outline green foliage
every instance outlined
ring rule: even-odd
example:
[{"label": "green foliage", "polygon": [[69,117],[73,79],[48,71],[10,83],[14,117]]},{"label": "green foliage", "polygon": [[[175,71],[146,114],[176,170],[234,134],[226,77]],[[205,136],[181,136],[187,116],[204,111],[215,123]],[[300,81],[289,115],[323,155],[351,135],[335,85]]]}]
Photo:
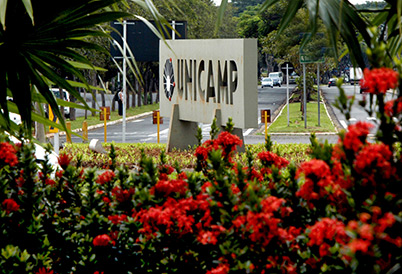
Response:
[{"label": "green foliage", "polygon": [[210,136],[212,140],[216,139],[216,138],[220,131],[220,128],[218,124],[217,126],[217,120],[218,119],[214,118],[212,123],[211,126]]},{"label": "green foliage", "polygon": [[198,126],[197,128],[197,132],[196,137],[198,146],[200,146],[202,143],[203,136],[202,133],[202,128]]},{"label": "green foliage", "polygon": [[268,151],[272,151],[273,143],[271,140],[271,137],[268,133],[265,140],[265,150]]},{"label": "green foliage", "polygon": [[[158,165],[165,164],[172,166],[179,165],[181,169],[195,169],[195,149],[166,152],[166,146],[163,144],[121,144],[117,143],[112,146],[114,146],[116,157],[116,167],[124,166],[131,170],[135,170],[139,165],[141,157],[141,151],[143,151],[154,160],[152,161]],[[88,144],[72,143],[74,144],[66,144],[59,152],[71,155],[71,163],[78,167],[92,168],[95,167],[101,169],[110,168],[110,157],[105,154],[101,154],[94,152],[89,149]],[[300,163],[309,159],[308,148],[308,144],[277,144],[271,142],[272,146],[270,151],[275,151],[281,156],[296,163]],[[253,145],[246,145],[246,149],[255,158],[257,154],[267,149],[264,143]],[[242,164],[247,166],[247,158],[245,153],[238,153],[233,157]],[[111,151],[111,143],[104,146],[107,151]],[[161,154],[164,154],[164,164],[162,161]]]},{"label": "green foliage", "polygon": [[230,133],[232,133],[234,128],[234,124],[232,119],[233,118],[229,117],[225,127],[224,126],[224,130]]}]

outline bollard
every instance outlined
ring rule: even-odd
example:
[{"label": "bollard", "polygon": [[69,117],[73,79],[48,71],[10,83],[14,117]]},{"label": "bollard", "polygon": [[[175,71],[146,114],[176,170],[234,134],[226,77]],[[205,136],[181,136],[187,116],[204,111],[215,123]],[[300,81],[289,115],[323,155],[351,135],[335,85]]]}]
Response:
[{"label": "bollard", "polygon": [[268,126],[267,126],[271,121],[270,113],[270,109],[264,109],[262,110],[261,111],[261,122],[264,121],[265,125],[265,138],[267,138],[267,133],[268,135],[267,130]]},{"label": "bollard", "polygon": [[268,118],[267,120],[268,116],[267,118],[268,115],[267,112],[264,113],[265,117],[265,138],[267,141],[267,133],[268,135],[267,130],[268,126],[267,128],[267,124]]},{"label": "bollard", "polygon": [[83,132],[83,135],[82,135],[84,139],[83,142],[86,143],[84,142],[88,141],[88,130],[87,121],[84,121],[83,124],[82,128]]},{"label": "bollard", "polygon": [[158,110],[157,115],[157,142],[159,145],[160,141],[160,113]]},{"label": "bollard", "polygon": [[103,112],[104,124],[104,143],[108,142],[107,141],[107,121],[106,123],[107,119],[107,109],[105,108],[103,108]]},{"label": "bollard", "polygon": [[72,143],[71,136],[70,131],[71,133],[71,122],[67,121],[69,122],[66,122],[66,126],[67,130],[66,135],[66,139],[67,143]]}]

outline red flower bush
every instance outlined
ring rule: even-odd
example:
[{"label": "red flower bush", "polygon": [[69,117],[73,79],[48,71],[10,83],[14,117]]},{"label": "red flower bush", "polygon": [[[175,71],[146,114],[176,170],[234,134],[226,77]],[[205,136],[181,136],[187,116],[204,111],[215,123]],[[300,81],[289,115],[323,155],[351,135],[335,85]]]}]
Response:
[{"label": "red flower bush", "polygon": [[289,163],[289,161],[281,157],[276,154],[269,151],[265,151],[258,154],[258,158],[261,160],[262,164],[266,167],[271,167],[272,165],[280,169],[286,167]]},{"label": "red flower bush", "polygon": [[15,212],[19,210],[20,206],[20,205],[17,204],[14,199],[10,198],[6,199],[2,202],[3,209],[7,212],[5,213],[10,214],[11,212]]},{"label": "red flower bush", "polygon": [[[311,160],[296,165],[270,151],[253,151],[255,147],[248,147],[246,166],[234,162],[234,153],[241,142],[239,138],[228,133],[221,133],[216,140],[209,140],[196,149],[197,170],[182,172],[164,164],[163,157],[159,167],[144,155],[137,170],[131,173],[124,167],[108,170],[99,175],[94,169],[81,170],[71,165],[54,176],[44,169],[37,166],[31,153],[10,153],[17,157],[12,166],[1,158],[0,163],[8,167],[0,169],[0,231],[5,235],[0,244],[3,256],[0,256],[0,272],[7,272],[16,262],[23,267],[21,272],[49,271],[44,266],[57,273],[114,273],[117,268],[119,272],[184,273],[306,273],[334,272],[357,273],[387,273],[398,267],[402,257],[402,243],[401,202],[402,165],[400,144],[402,136],[395,125],[400,124],[399,107],[397,101],[378,106],[384,112],[388,108],[386,116],[379,115],[381,123],[377,141],[368,137],[371,129],[371,124],[359,122],[350,126],[346,132],[342,132],[336,145],[312,143]],[[388,136],[388,142],[380,142]]]},{"label": "red flower bush", "polygon": [[103,173],[99,175],[96,181],[98,184],[102,185],[108,183],[115,177],[115,173],[113,171],[109,170],[108,170]]},{"label": "red flower bush", "polygon": [[71,161],[71,156],[65,153],[60,153],[58,160],[58,162],[62,169],[65,170],[67,168]]},{"label": "red flower bush", "polygon": [[364,71],[364,77],[361,82],[361,86],[367,89],[367,92],[375,94],[383,94],[387,92],[387,90],[396,88],[398,84],[399,77],[399,73],[390,68],[375,68],[371,70],[366,68]]},{"label": "red flower bush", "polygon": [[355,124],[349,126],[346,134],[343,140],[340,140],[346,150],[350,150],[356,152],[360,150],[367,142],[367,137],[370,132],[370,129],[374,128],[373,127],[373,125],[369,123],[365,122],[360,122],[360,121]]},{"label": "red flower bush", "polygon": [[305,181],[298,191],[296,192],[296,196],[302,197],[304,199],[308,202],[310,208],[314,208],[313,200],[317,200],[321,198],[325,198],[329,194],[328,187],[332,184],[332,180],[329,166],[323,161],[314,159],[310,161],[303,163],[297,171],[296,178],[300,178],[303,173]]},{"label": "red flower bush", "polygon": [[150,189],[151,193],[155,193],[155,194],[159,193],[165,196],[168,196],[172,193],[179,193],[177,194],[183,195],[186,193],[188,185],[186,181],[178,179],[179,180],[159,180],[153,188]]},{"label": "red flower bush", "polygon": [[16,155],[16,150],[14,147],[14,146],[7,142],[1,142],[0,145],[0,160],[7,164],[11,166],[14,166],[18,164],[18,159]]},{"label": "red flower bush", "polygon": [[93,245],[96,246],[105,246],[114,245],[114,240],[113,242],[110,236],[106,234],[96,236],[93,240]]},{"label": "red flower bush", "polygon": [[52,274],[55,272],[52,270],[48,269],[44,267],[40,268],[36,273],[37,274]]}]

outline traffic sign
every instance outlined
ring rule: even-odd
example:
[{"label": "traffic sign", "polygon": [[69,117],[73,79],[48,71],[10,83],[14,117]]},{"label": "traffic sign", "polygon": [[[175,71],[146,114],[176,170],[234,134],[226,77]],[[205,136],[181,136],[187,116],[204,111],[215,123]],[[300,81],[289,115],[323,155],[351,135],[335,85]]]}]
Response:
[{"label": "traffic sign", "polygon": [[304,64],[309,63],[324,63],[324,57],[322,56],[318,57],[318,58],[312,55],[313,54],[300,53],[299,57],[300,59],[300,63]]},{"label": "traffic sign", "polygon": [[[59,119],[57,117],[53,112],[51,106],[50,108],[50,104],[48,107],[49,111],[49,120],[50,120],[56,123],[59,123]],[[49,133],[57,133],[59,132],[58,128],[56,128],[52,126],[50,126],[49,129]]]}]

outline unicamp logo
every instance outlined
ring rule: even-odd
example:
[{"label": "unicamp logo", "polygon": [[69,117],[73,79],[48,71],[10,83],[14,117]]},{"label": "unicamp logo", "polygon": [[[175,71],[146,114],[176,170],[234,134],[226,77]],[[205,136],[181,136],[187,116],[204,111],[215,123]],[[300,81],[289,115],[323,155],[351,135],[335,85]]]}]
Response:
[{"label": "unicamp logo", "polygon": [[167,59],[165,63],[163,75],[163,80],[164,90],[165,94],[170,102],[173,95],[175,86],[174,75],[172,60],[171,58],[169,59]]}]

